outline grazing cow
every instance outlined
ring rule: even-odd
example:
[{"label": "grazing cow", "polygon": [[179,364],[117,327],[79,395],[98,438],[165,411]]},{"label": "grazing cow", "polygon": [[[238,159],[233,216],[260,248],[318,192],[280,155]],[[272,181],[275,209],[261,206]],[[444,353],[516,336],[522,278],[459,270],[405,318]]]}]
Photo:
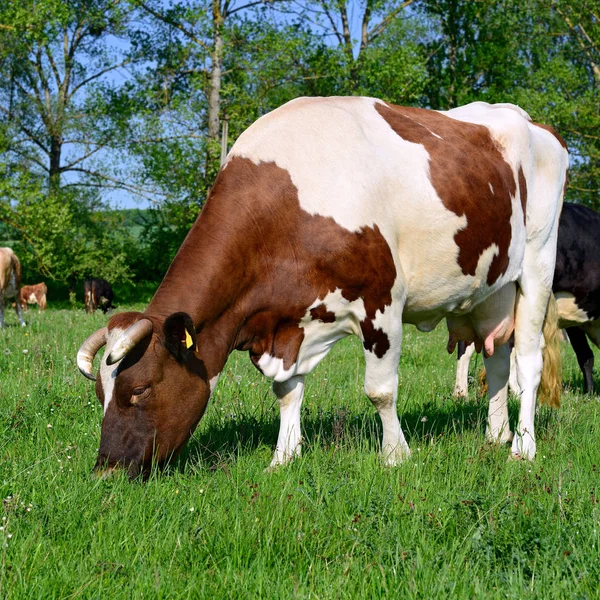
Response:
[{"label": "grazing cow", "polygon": [[20,301],[23,309],[27,310],[27,304],[37,304],[40,311],[45,310],[46,306],[46,302],[47,286],[44,282],[34,285],[22,286],[20,292]]},{"label": "grazing cow", "polygon": [[113,307],[112,301],[114,296],[111,285],[105,280],[101,278],[91,278],[85,280],[84,287],[84,299],[86,312],[90,313],[95,312],[98,306],[104,314]]},{"label": "grazing cow", "polygon": [[[588,343],[587,338],[600,348],[600,214],[586,207],[565,202],[559,221],[556,264],[552,288],[556,299],[560,327],[565,328],[581,369],[584,380],[584,392],[590,394],[595,392],[593,376],[594,355]],[[468,365],[475,348],[471,345],[467,347],[463,344],[459,344],[456,380],[454,395],[460,397],[467,397]],[[514,370],[511,370],[511,387],[517,394],[519,389],[514,377]]]},{"label": "grazing cow", "polygon": [[[106,345],[95,388],[104,411],[96,469],[109,473],[120,465],[132,475],[147,474],[153,460],[159,464],[182,449],[202,416],[229,354],[235,349],[248,351],[254,366],[274,380],[273,389],[279,400],[281,421],[272,467],[301,454],[300,412],[305,378],[338,340],[353,333],[362,340],[366,365],[364,390],[380,414],[383,427],[382,456],[391,465],[410,454],[396,411],[399,363],[403,321],[428,332],[447,316],[451,346],[462,338],[486,347],[488,370],[497,374],[489,390],[494,409],[506,391],[509,354],[505,344],[515,329],[519,380],[523,389],[520,423],[511,448],[514,456],[532,458],[535,453],[534,419],[536,394],[542,367],[541,336],[549,299],[556,252],[556,235],[568,160],[565,144],[550,129],[533,123],[517,106],[477,103],[445,112],[399,107],[368,97],[299,98],[260,118],[236,141],[215,181],[205,205],[145,312],[126,312],[113,316],[106,327],[92,334],[80,348],[77,359],[81,372],[93,380],[92,360],[102,345]],[[488,435],[501,440],[509,427],[493,410]]]},{"label": "grazing cow", "polygon": [[11,248],[4,247],[0,249],[0,328],[5,328],[4,317],[4,299],[17,298],[15,306],[18,317],[21,325],[26,326],[25,322],[23,318],[21,305],[19,301],[19,295],[21,284],[21,269],[20,262],[14,253]]}]

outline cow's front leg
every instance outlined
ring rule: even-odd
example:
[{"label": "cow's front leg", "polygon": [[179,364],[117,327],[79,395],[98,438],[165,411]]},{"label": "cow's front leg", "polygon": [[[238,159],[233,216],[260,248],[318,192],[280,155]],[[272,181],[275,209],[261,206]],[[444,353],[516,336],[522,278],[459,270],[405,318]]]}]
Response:
[{"label": "cow's front leg", "polygon": [[510,348],[508,343],[496,348],[493,355],[484,359],[488,384],[489,406],[486,434],[487,441],[502,443],[509,442],[514,438],[509,425],[507,402],[510,365]]},{"label": "cow's front leg", "polygon": [[0,290],[0,328],[4,328],[5,327],[4,316],[4,299],[3,294],[1,288]]},{"label": "cow's front leg", "polygon": [[290,461],[301,453],[301,441],[300,414],[304,391],[304,376],[295,376],[284,382],[273,382],[273,390],[278,399],[280,408],[280,428],[275,453],[270,465],[272,468]]},{"label": "cow's front leg", "polygon": [[364,388],[367,395],[377,410],[382,422],[383,434],[381,451],[384,462],[389,465],[397,465],[404,459],[410,456],[410,450],[403,433],[397,413],[398,373],[401,345],[401,326],[400,333],[395,339],[390,339],[390,346],[382,356],[377,356],[378,347],[376,345],[373,352],[367,349],[368,343],[365,347],[365,355],[366,367]]},{"label": "cow's front leg", "polygon": [[457,348],[457,368],[455,386],[453,394],[455,398],[468,398],[468,378],[469,364],[472,356],[475,351],[475,343],[466,344],[464,341],[459,341]]}]

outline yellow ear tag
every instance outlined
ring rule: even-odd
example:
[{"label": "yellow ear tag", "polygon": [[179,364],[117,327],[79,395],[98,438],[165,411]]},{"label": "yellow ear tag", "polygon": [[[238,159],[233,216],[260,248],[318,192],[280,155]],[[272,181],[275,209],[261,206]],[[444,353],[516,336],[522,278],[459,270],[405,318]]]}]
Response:
[{"label": "yellow ear tag", "polygon": [[191,336],[187,330],[186,328],[185,333],[186,337],[185,340],[185,344],[187,349],[191,348],[193,345],[193,341]]}]

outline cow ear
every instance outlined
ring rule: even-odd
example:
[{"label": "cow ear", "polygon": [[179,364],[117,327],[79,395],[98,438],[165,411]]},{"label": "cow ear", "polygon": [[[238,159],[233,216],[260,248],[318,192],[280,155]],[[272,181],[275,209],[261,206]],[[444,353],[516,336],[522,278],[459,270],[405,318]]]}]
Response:
[{"label": "cow ear", "polygon": [[178,360],[185,361],[196,351],[197,336],[193,321],[187,313],[179,312],[171,315],[166,319],[163,329],[166,349]]}]

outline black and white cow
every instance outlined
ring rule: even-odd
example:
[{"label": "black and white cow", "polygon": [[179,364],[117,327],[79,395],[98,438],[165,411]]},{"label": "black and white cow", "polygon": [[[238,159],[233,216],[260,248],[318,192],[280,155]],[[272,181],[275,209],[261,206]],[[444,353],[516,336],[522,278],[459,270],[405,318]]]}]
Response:
[{"label": "black and white cow", "polygon": [[[556,264],[552,288],[557,302],[559,326],[565,329],[574,350],[584,378],[584,393],[595,393],[593,375],[594,355],[588,343],[588,338],[600,348],[600,214],[590,208],[570,203],[564,203],[559,223]],[[473,345],[467,346],[462,342],[458,348],[458,361],[454,396],[463,397],[467,395],[469,361],[475,349]],[[519,390],[514,373],[511,369],[511,387],[517,394]]]},{"label": "black and white cow", "polygon": [[594,363],[594,356],[587,339],[591,340],[596,346],[600,347],[600,214],[583,206],[572,204],[565,204],[560,218],[556,266],[553,283],[553,289],[557,302],[560,326],[566,329],[584,377],[585,393],[593,393],[595,389],[592,372]]}]

